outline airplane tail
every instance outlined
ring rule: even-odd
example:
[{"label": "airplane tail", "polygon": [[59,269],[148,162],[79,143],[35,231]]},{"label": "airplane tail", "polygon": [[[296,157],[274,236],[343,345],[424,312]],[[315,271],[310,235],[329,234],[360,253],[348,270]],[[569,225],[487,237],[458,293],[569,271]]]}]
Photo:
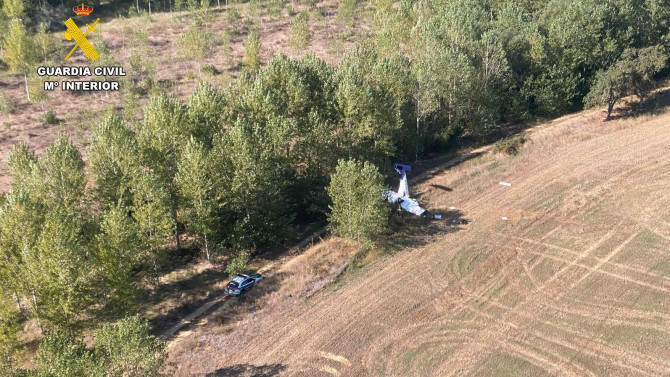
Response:
[{"label": "airplane tail", "polygon": [[399,187],[398,191],[398,195],[401,197],[409,197],[409,191],[406,173],[404,170],[401,174],[401,178]]},{"label": "airplane tail", "polygon": [[395,163],[393,168],[401,175],[400,186],[399,184],[398,195],[401,197],[409,197],[409,191],[406,172],[411,171],[411,166]]}]

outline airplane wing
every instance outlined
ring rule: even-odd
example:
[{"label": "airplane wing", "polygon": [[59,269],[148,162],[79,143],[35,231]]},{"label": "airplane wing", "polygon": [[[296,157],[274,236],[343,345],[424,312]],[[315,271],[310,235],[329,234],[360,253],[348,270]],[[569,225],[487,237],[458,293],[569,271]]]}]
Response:
[{"label": "airplane wing", "polygon": [[402,198],[399,204],[400,204],[401,208],[407,212],[411,213],[418,216],[422,216],[426,210],[422,209],[416,200],[408,198]]}]

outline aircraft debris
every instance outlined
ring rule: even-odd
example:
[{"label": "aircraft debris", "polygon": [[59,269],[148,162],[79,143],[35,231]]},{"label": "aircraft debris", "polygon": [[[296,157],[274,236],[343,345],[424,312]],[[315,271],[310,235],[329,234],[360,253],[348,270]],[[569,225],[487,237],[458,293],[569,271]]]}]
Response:
[{"label": "aircraft debris", "polygon": [[426,212],[415,199],[410,198],[409,190],[406,172],[411,171],[411,166],[395,163],[394,168],[401,176],[399,187],[397,192],[390,190],[386,190],[384,194],[389,202],[399,204],[402,209],[417,216],[423,216]]}]

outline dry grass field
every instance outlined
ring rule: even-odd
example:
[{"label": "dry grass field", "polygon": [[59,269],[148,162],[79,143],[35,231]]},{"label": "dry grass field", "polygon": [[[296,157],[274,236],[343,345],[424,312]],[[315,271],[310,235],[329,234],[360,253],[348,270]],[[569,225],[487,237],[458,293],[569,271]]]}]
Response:
[{"label": "dry grass field", "polygon": [[[451,221],[432,222],[402,250],[381,254],[361,267],[347,270],[334,282],[314,294],[300,295],[279,288],[244,298],[237,307],[254,312],[244,315],[212,314],[202,325],[172,341],[170,351],[179,376],[670,376],[670,113],[624,118],[605,123],[599,109],[569,115],[527,131],[528,141],[516,157],[488,152],[425,179],[415,190],[431,210],[448,214],[453,205],[469,223],[453,225]],[[272,286],[284,287],[292,285],[279,274]],[[319,254],[311,250],[302,260],[307,262]],[[512,183],[511,188],[497,184],[500,180]],[[331,253],[341,246],[328,244]]]}]

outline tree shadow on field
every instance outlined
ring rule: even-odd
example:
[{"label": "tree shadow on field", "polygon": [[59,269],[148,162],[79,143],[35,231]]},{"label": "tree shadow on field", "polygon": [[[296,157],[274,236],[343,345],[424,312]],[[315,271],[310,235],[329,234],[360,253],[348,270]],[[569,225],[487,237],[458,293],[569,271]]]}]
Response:
[{"label": "tree shadow on field", "polygon": [[[412,169],[409,177],[409,183],[410,187],[425,182],[438,175],[465,162],[483,155],[485,151],[462,153],[456,154],[450,153],[440,157],[429,160],[422,160],[411,163]],[[394,173],[393,177],[386,181],[392,188],[396,189],[399,181],[398,175]],[[453,191],[450,188],[439,185],[431,185],[433,187],[447,191]]]},{"label": "tree shadow on field", "polygon": [[617,108],[610,118],[610,120],[633,118],[644,115],[657,115],[665,111],[670,105],[670,89],[664,89],[653,93],[643,101],[639,102],[627,102],[623,105]]},{"label": "tree shadow on field", "polygon": [[[229,277],[224,271],[213,269],[208,269],[202,272],[185,279],[169,283],[161,284],[160,289],[148,297],[148,301],[153,305],[157,304],[166,300],[173,299],[178,302],[183,301],[181,304],[177,304],[166,312],[149,320],[152,334],[159,335],[163,332],[176,324],[183,318],[201,306],[219,296],[225,294],[222,288],[213,288],[216,283]],[[188,297],[184,297],[184,293],[188,293]],[[203,288],[198,291],[192,291],[199,288]]]},{"label": "tree shadow on field", "polygon": [[279,279],[275,276],[265,277],[248,291],[238,296],[234,296],[226,295],[223,289],[219,290],[211,291],[209,295],[203,299],[172,309],[164,315],[155,318],[149,321],[154,335],[159,335],[205,304],[214,300],[220,300],[191,321],[185,324],[174,333],[164,338],[167,342],[184,331],[191,330],[200,325],[205,317],[216,326],[220,326],[236,320],[247,313],[252,313],[260,310],[263,297],[278,290],[280,285]]},{"label": "tree shadow on field", "polygon": [[205,377],[270,377],[277,376],[286,369],[286,366],[282,364],[268,364],[260,366],[256,366],[249,364],[240,364],[219,369],[214,372],[206,374]]}]

